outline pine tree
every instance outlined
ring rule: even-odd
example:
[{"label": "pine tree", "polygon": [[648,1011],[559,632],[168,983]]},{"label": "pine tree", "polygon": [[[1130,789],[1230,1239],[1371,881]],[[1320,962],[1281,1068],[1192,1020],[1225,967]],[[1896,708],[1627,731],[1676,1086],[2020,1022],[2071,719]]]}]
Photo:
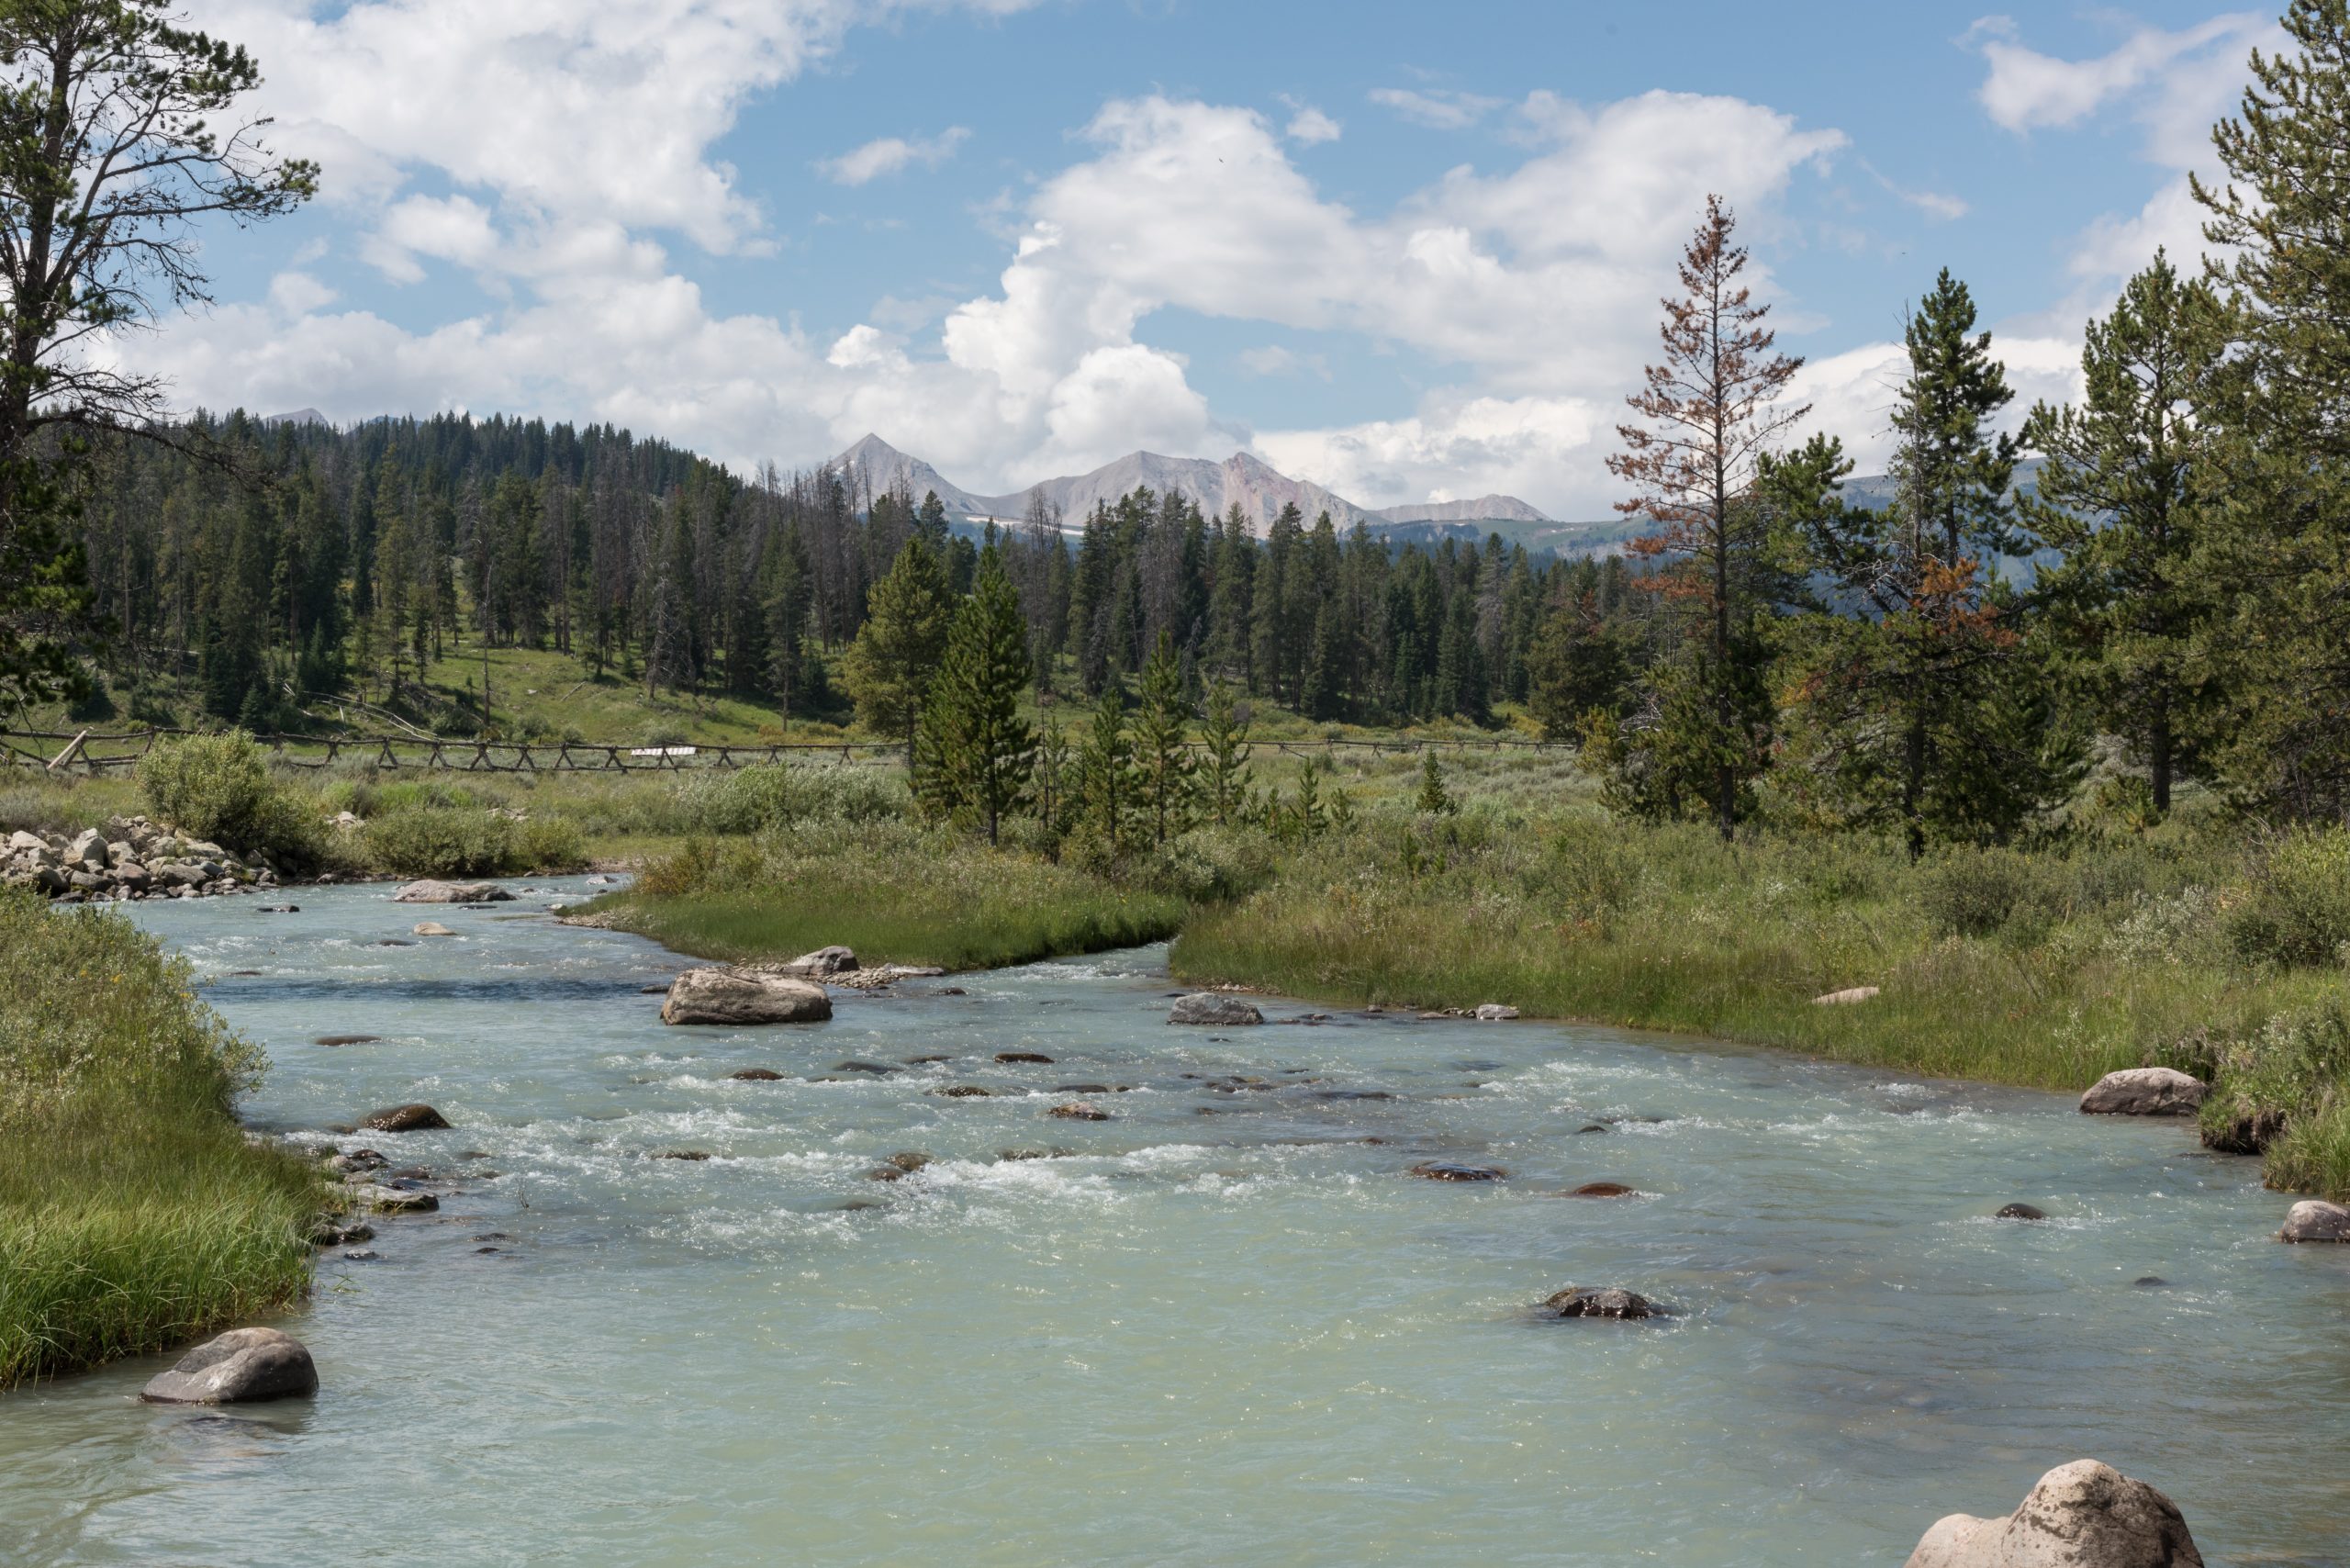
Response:
[{"label": "pine tree", "polygon": [[2214,628],[2215,672],[2231,698],[2228,734],[2219,757],[2221,773],[2244,794],[2287,818],[2350,819],[2350,432],[2342,389],[2350,384],[2350,248],[2344,241],[2350,110],[2350,5],[2342,0],[2292,0],[2282,21],[2294,50],[2252,57],[2255,84],[2213,136],[2229,184],[2192,188],[2208,211],[2206,237],[2233,254],[2210,269],[2235,315],[2236,350],[2199,416],[2210,439],[2214,473],[2204,565],[2231,606]]},{"label": "pine tree", "polygon": [[1546,738],[1554,742],[1571,742],[1580,734],[1585,715],[1594,711],[1620,715],[1624,709],[1631,671],[1620,633],[1599,608],[1596,592],[1589,589],[1552,612],[1541,624],[1524,657],[1528,704],[1544,725]]},{"label": "pine tree", "polygon": [[1154,651],[1142,674],[1140,701],[1134,726],[1135,750],[1140,775],[1142,806],[1151,819],[1155,845],[1162,845],[1189,829],[1196,764],[1187,742],[1191,712],[1180,664],[1170,634],[1162,630]]},{"label": "pine tree", "polygon": [[1449,815],[1458,812],[1458,804],[1448,790],[1437,755],[1432,748],[1423,751],[1422,782],[1415,807],[1420,813],[1431,815]]},{"label": "pine tree", "polygon": [[2193,560],[2202,538],[2203,509],[2196,495],[2200,438],[2193,405],[2210,381],[2226,350],[2228,321],[2219,298],[2201,282],[2183,282],[2159,252],[2152,266],[2130,280],[2109,317],[2088,325],[2083,358],[2087,398],[2079,407],[2035,408],[2023,439],[2046,458],[2022,515],[2042,542],[2064,557],[2041,572],[2036,591],[2076,677],[2093,695],[2105,723],[2132,741],[2148,765],[2155,812],[2168,813],[2176,767],[2199,737],[2210,701],[2197,645],[2214,610],[2210,578]]},{"label": "pine tree", "polygon": [[1318,759],[1309,757],[1301,769],[1287,813],[1288,834],[1296,842],[1305,844],[1319,838],[1327,826],[1327,818],[1320,798],[1319,775],[1321,770]]},{"label": "pine tree", "polygon": [[1203,724],[1200,787],[1209,813],[1219,825],[1229,825],[1246,813],[1251,792],[1248,721],[1240,716],[1234,689],[1228,682],[1220,679],[1210,689]]},{"label": "pine tree", "polygon": [[1707,790],[1717,828],[1726,842],[1733,834],[1749,781],[1768,765],[1772,721],[1767,690],[1752,671],[1766,646],[1754,623],[1769,613],[1785,573],[1784,550],[1769,525],[1772,514],[1749,503],[1760,460],[1808,408],[1785,406],[1782,396],[1803,362],[1773,353],[1775,333],[1762,324],[1771,307],[1755,304],[1740,279],[1749,257],[1730,241],[1736,220],[1718,196],[1708,196],[1706,214],[1680,264],[1683,297],[1664,300],[1663,363],[1648,367],[1645,388],[1628,400],[1646,423],[1619,426],[1627,450],[1607,459],[1610,470],[1641,490],[1617,510],[1653,521],[1657,531],[1631,543],[1634,555],[1669,562],[1660,579],[1666,592],[1697,616],[1704,629],[1694,644],[1691,673],[1705,699],[1674,711],[1705,733],[1680,738],[1683,749],[1705,755],[1713,768]]},{"label": "pine tree", "polygon": [[1104,689],[1080,744],[1077,767],[1079,781],[1078,812],[1080,822],[1112,857],[1124,853],[1137,807],[1141,785],[1126,721],[1126,706],[1123,686],[1113,680]]},{"label": "pine tree", "polygon": [[867,619],[845,655],[844,674],[861,722],[876,733],[901,737],[907,746],[910,767],[914,767],[913,740],[923,703],[945,646],[949,613],[943,571],[935,553],[919,534],[909,538],[887,576],[875,585],[867,599]]},{"label": "pine tree", "polygon": [[2014,436],[1990,433],[1989,421],[2013,398],[1966,288],[1945,271],[1912,316],[1906,333],[1909,369],[1894,410],[1893,500],[1883,512],[1846,508],[1833,493],[1848,465],[1835,442],[1823,441],[1765,468],[1772,488],[1807,526],[1819,570],[1866,615],[1816,622],[1807,676],[1807,750],[1851,821],[1897,823],[1914,858],[1933,840],[2003,840],[2051,802],[2069,764],[2050,768],[2037,748],[2019,751],[2009,706],[2031,697],[2022,673],[2008,669],[2022,644],[2021,606],[1988,568],[2021,545],[2007,492],[2018,452]]},{"label": "pine tree", "polygon": [[1048,714],[1036,746],[1033,806],[1048,843],[1056,842],[1067,824],[1070,809],[1069,795],[1074,779],[1071,751],[1065,730],[1057,715]]},{"label": "pine tree", "polygon": [[1034,731],[1019,713],[1019,700],[1030,678],[1026,627],[1020,615],[1016,592],[1002,569],[998,550],[991,545],[980,558],[974,592],[957,609],[949,631],[940,669],[927,694],[919,741],[926,761],[914,771],[918,795],[934,812],[953,814],[984,829],[991,846],[999,842],[1002,819],[1024,804],[1035,753]]}]

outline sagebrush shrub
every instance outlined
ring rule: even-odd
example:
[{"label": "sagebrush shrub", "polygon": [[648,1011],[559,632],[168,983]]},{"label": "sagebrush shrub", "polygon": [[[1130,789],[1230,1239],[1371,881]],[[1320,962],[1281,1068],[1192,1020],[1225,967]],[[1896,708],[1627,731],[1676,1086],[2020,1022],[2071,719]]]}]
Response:
[{"label": "sagebrush shrub", "polygon": [[495,875],[508,870],[515,857],[517,823],[486,811],[453,807],[424,806],[383,812],[368,820],[360,832],[366,860],[376,869],[401,877],[460,877]]},{"label": "sagebrush shrub", "polygon": [[2255,864],[2245,896],[2229,913],[2229,935],[2235,950],[2248,960],[2286,965],[2311,965],[2338,962],[2350,937],[2350,832],[2336,828],[2296,831],[2273,842]]}]

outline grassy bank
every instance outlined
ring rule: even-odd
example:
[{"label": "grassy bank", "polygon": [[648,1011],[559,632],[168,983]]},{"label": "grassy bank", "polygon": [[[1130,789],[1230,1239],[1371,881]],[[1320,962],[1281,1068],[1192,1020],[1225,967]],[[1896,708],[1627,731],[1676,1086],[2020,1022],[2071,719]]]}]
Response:
[{"label": "grassy bank", "polygon": [[1034,856],[1011,855],[896,822],[832,828],[823,834],[771,833],[748,841],[701,842],[650,869],[628,891],[596,902],[589,913],[693,956],[732,962],[786,959],[830,944],[848,945],[864,960],[970,969],[1136,945],[1173,935],[1187,911],[1181,899],[1118,884]]},{"label": "grassy bank", "polygon": [[[1336,1002],[1434,1008],[1505,1002],[1529,1014],[1704,1035],[1930,1074],[2076,1091],[2116,1068],[2164,1062],[2217,1080],[2213,1125],[2266,1114],[2270,1181],[2339,1196],[2350,1191],[2350,1066],[2339,943],[2350,937],[2350,879],[2340,877],[2338,835],[2254,843],[2236,834],[2177,828],[2116,838],[2088,830],[2043,853],[1957,851],[1915,868],[1893,846],[1852,838],[1762,837],[1727,849],[1701,826],[1643,826],[1504,788],[1448,816],[1375,809],[1356,834],[1326,840],[1254,896],[1197,913],[1174,947],[1175,970],[1188,980],[1237,982]],[[1868,985],[1880,994],[1858,1005],[1819,1006],[1814,997]]]},{"label": "grassy bank", "polygon": [[289,1154],[248,1143],[229,1112],[233,1098],[259,1070],[259,1057],[195,999],[185,962],[168,960],[126,920],[98,912],[52,913],[35,895],[0,892],[0,1386],[169,1346],[285,1307],[304,1296],[310,1281],[309,1222],[327,1196],[315,1170]]}]

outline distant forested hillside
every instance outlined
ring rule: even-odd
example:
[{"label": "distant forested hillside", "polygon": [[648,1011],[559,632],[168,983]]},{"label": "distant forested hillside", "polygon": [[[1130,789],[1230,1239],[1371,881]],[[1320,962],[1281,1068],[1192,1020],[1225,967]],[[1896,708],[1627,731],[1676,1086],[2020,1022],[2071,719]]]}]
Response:
[{"label": "distant forested hillside", "polygon": [[1483,722],[1495,702],[1527,698],[1536,636],[1549,610],[1568,601],[1622,621],[1635,644],[1650,610],[1621,561],[1564,563],[1493,536],[1403,543],[1285,509],[1260,540],[1235,511],[1207,517],[1188,496],[1136,488],[1080,520],[1038,517],[1004,532],[953,529],[938,498],[872,484],[862,467],[739,475],[686,450],[611,428],[452,416],[375,420],[351,429],[235,413],[167,432],[168,440],[102,439],[82,516],[87,563],[108,639],[92,648],[137,716],[168,717],[172,700],[259,729],[299,729],[353,706],[452,733],[473,733],[485,715],[420,678],[466,648],[537,648],[569,656],[584,678],[659,692],[722,693],[767,704],[780,717],[845,718],[832,665],[866,622],[868,592],[917,532],[931,539],[960,594],[991,541],[1014,582],[1043,678],[1098,693],[1113,677],[1136,671],[1164,631],[1197,681],[1225,678],[1314,717],[1383,721],[1453,714]]}]

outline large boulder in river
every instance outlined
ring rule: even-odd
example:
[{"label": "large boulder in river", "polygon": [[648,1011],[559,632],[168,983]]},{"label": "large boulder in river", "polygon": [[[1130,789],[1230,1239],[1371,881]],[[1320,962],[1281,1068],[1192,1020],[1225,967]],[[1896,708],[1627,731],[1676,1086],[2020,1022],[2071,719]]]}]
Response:
[{"label": "large boulder in river", "polygon": [[833,1015],[829,997],[823,988],[802,980],[744,972],[715,967],[686,970],[672,982],[660,1013],[665,1025],[751,1025],[825,1021]]},{"label": "large boulder in river", "polygon": [[835,945],[815,950],[778,967],[780,972],[787,975],[803,977],[822,977],[856,971],[861,966],[853,949]]},{"label": "large boulder in river", "polygon": [[2012,1515],[1989,1518],[1953,1514],[1933,1524],[1908,1560],[1906,1568],[2202,1568],[2203,1562],[2177,1506],[2158,1490],[2093,1460],[2081,1460],[2047,1472]]},{"label": "large boulder in river", "polygon": [[2178,1116],[2197,1114],[2207,1091],[2207,1084],[2190,1075],[2165,1067],[2146,1067],[2109,1072],[2084,1093],[2078,1107],[2083,1114],[2153,1116]]},{"label": "large boulder in river", "polygon": [[1180,997],[1170,1011],[1168,1022],[1171,1025],[1215,1026],[1246,1026],[1262,1025],[1263,1016],[1258,1008],[1240,997],[1219,992],[1197,992]]},{"label": "large boulder in river", "polygon": [[2279,1239],[2292,1243],[2313,1242],[2350,1243],[2350,1208],[2321,1200],[2309,1200],[2295,1204],[2278,1235]]},{"label": "large boulder in river", "polygon": [[314,1394],[319,1383],[311,1354],[298,1339],[271,1327],[232,1329],[189,1351],[171,1369],[150,1380],[140,1395],[146,1402],[171,1404],[218,1404],[258,1402]]},{"label": "large boulder in river", "polygon": [[488,882],[458,883],[429,879],[408,883],[394,895],[393,902],[414,903],[474,903],[512,901],[514,895],[503,887]]}]

